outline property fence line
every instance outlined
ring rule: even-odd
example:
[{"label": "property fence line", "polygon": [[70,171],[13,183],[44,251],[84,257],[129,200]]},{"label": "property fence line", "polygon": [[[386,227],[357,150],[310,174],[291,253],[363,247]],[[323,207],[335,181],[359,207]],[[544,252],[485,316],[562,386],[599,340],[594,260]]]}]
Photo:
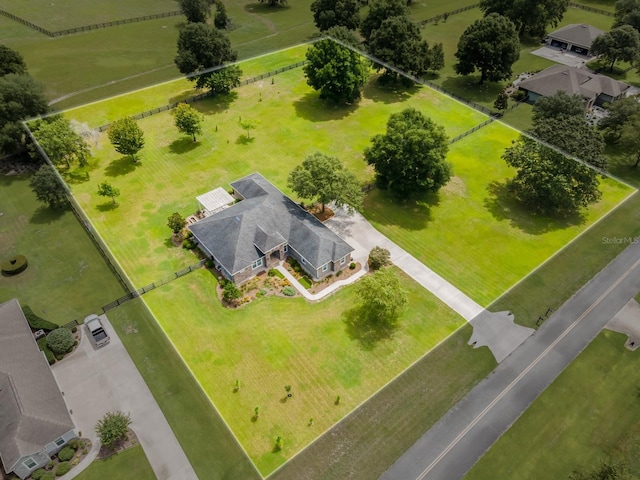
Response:
[{"label": "property fence line", "polygon": [[171,275],[133,291],[131,291],[115,300],[101,307],[103,313],[104,313],[133,299],[141,296],[148,292],[175,280],[193,271],[202,267],[207,260],[206,258],[196,263],[189,266],[179,271],[175,272]]},{"label": "property fence line", "polygon": [[616,13],[612,12],[603,10],[576,3],[570,2],[569,5],[570,7],[587,11],[598,14],[605,15],[610,17],[614,17]]},{"label": "property fence line", "polygon": [[[132,116],[134,119],[139,120],[174,108],[181,103],[185,103],[190,104],[211,96],[211,92],[206,92],[201,94],[196,95],[149,110],[136,114]],[[308,61],[305,60],[256,76],[243,80],[239,86],[244,86],[279,74],[305,65]],[[108,123],[95,128],[98,132],[102,132],[108,129],[112,124]]]},{"label": "property fence line", "polygon": [[79,321],[75,319],[61,326],[61,328],[65,328],[72,329],[72,328],[77,326],[80,325]]},{"label": "property fence line", "polygon": [[131,23],[135,23],[162,18],[178,16],[183,13],[179,11],[173,11],[124,19],[82,26],[56,31],[51,31],[35,24],[29,21],[4,10],[0,10],[0,15],[2,15],[50,37],[58,37],[98,29],[106,28],[119,25]]},{"label": "property fence line", "polygon": [[479,2],[471,5],[454,10],[446,12],[442,14],[417,22],[419,26],[424,26],[430,23],[434,22],[438,22],[441,20],[447,21],[446,20],[449,16],[453,15],[474,9],[480,6]]}]

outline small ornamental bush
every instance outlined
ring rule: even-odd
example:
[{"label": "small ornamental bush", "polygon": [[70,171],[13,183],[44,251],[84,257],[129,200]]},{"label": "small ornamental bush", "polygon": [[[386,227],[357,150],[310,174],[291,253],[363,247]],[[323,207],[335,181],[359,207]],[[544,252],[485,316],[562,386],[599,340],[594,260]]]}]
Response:
[{"label": "small ornamental bush", "polygon": [[46,472],[41,478],[40,480],[55,480],[56,475],[52,472]]},{"label": "small ornamental bush", "polygon": [[190,250],[194,249],[196,245],[195,244],[191,239],[187,238],[188,239],[184,239],[182,243],[182,247],[188,250]]},{"label": "small ornamental bush", "polygon": [[71,460],[75,454],[75,450],[70,446],[67,446],[62,449],[57,454],[58,458],[61,462],[65,462]]},{"label": "small ornamental bush", "polygon": [[349,269],[354,270],[356,268],[356,264],[353,262],[351,262],[349,266]]},{"label": "small ornamental bush", "polygon": [[4,262],[2,262],[1,267],[2,272],[7,274],[12,275],[20,273],[26,269],[28,265],[27,258],[22,255],[18,255]]},{"label": "small ornamental bush", "polygon": [[41,468],[36,470],[31,474],[31,478],[34,480],[41,480],[42,476],[48,472],[42,468]]},{"label": "small ornamental bush", "polygon": [[230,302],[239,299],[242,295],[242,291],[232,282],[229,281],[224,284],[223,288],[223,292],[222,296],[225,301]]},{"label": "small ornamental bush", "polygon": [[65,461],[60,463],[59,463],[57,467],[55,472],[55,476],[62,476],[69,472],[70,471],[72,467],[70,463],[71,462]]},{"label": "small ornamental bush", "polygon": [[376,246],[371,251],[368,258],[369,267],[373,270],[377,270],[389,264],[390,262],[390,254],[389,250]]},{"label": "small ornamental bush", "polygon": [[109,448],[121,439],[126,438],[129,425],[131,424],[130,416],[120,411],[115,412],[108,412],[96,425],[95,430],[101,442],[105,447]]},{"label": "small ornamental bush", "polygon": [[47,333],[46,341],[48,348],[55,354],[63,354],[73,347],[74,339],[73,335],[69,329],[63,327],[52,331],[48,335]]},{"label": "small ornamental bush", "polygon": [[296,291],[293,287],[289,286],[287,286],[283,288],[282,293],[287,296],[295,296],[296,292]]},{"label": "small ornamental bush", "polygon": [[212,259],[207,259],[204,264],[206,268],[210,269],[214,267],[214,263]]},{"label": "small ornamental bush", "polygon": [[71,330],[72,333],[76,333],[77,331],[77,326],[73,326]]},{"label": "small ornamental bush", "polygon": [[79,439],[75,438],[70,441],[68,446],[73,449],[77,451],[80,446],[80,442]]}]

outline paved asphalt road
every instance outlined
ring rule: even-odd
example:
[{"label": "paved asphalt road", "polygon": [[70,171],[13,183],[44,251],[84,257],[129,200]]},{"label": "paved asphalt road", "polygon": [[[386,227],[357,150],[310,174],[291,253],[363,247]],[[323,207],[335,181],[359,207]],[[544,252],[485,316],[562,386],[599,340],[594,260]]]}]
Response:
[{"label": "paved asphalt road", "polygon": [[380,479],[387,480],[453,480],[461,478],[475,463],[579,353],[593,340],[605,325],[640,289],[640,243],[629,247],[548,319],[537,332],[503,362],[408,450]]}]

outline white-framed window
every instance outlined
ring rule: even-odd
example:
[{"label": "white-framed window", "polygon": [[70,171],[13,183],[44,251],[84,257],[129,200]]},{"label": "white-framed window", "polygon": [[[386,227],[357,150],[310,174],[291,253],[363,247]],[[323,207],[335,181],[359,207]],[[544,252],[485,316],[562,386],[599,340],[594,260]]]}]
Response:
[{"label": "white-framed window", "polygon": [[322,267],[322,272],[326,272],[328,269],[328,264],[324,264]]},{"label": "white-framed window", "polygon": [[65,440],[62,438],[57,438],[54,443],[58,446],[61,446],[65,444]]},{"label": "white-framed window", "polygon": [[346,255],[344,258],[343,256],[340,260],[340,265],[344,265],[346,261]]},{"label": "white-framed window", "polygon": [[24,465],[29,469],[30,469],[34,468],[37,464],[33,459],[29,458],[23,462],[23,466]]},{"label": "white-framed window", "polygon": [[306,259],[303,257],[301,257],[301,263],[304,265],[306,265]]},{"label": "white-framed window", "polygon": [[258,259],[252,263],[251,268],[252,266],[252,270],[254,270],[262,266],[263,264],[263,258],[260,258]]},{"label": "white-framed window", "polygon": [[287,244],[285,244],[284,247],[284,253],[287,253],[288,252],[288,248],[289,248]]}]

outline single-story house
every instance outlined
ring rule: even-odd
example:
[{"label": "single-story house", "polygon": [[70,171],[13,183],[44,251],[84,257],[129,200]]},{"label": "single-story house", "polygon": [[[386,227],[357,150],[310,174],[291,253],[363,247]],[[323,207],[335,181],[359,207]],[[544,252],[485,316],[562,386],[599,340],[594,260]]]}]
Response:
[{"label": "single-story house", "polygon": [[570,95],[580,95],[585,101],[587,110],[594,105],[601,106],[605,103],[611,103],[623,97],[631,86],[624,83],[603,75],[593,73],[587,70],[561,65],[554,65],[522,81],[518,85],[519,89],[525,92],[529,102],[535,103],[538,98],[552,95],[559,91],[563,91]]},{"label": "single-story house", "polygon": [[13,473],[21,478],[26,478],[35,470],[44,466],[51,460],[51,456],[55,454],[77,435],[66,404],[44,355],[39,349],[17,299],[0,304],[0,458],[6,473]]},{"label": "single-story house", "polygon": [[257,172],[231,183],[234,194],[240,201],[189,226],[197,245],[214,261],[215,265],[227,279],[241,284],[261,272],[276,266],[288,256],[295,258],[312,279],[317,280],[347,267],[351,261],[352,247],[288,197]]},{"label": "single-story house", "polygon": [[544,40],[549,46],[559,48],[583,55],[589,55],[592,43],[594,39],[605,32],[588,24],[571,24],[551,33]]}]

